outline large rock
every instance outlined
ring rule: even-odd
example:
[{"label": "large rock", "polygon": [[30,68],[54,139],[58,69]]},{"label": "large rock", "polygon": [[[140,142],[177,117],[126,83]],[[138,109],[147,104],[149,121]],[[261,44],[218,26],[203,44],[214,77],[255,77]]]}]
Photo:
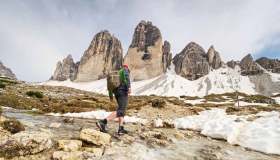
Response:
[{"label": "large rock", "polygon": [[62,62],[60,61],[57,63],[56,68],[53,75],[50,79],[53,80],[63,81],[69,79],[73,81],[76,77],[78,65],[75,63],[71,55],[68,55]]},{"label": "large rock", "polygon": [[221,67],[222,65],[222,61],[220,55],[214,48],[214,46],[211,46],[208,51],[207,54],[209,64],[213,69],[217,69]]},{"label": "large rock", "polygon": [[168,69],[170,69],[170,66],[172,62],[172,58],[171,47],[170,43],[168,41],[164,41],[164,44],[162,48],[163,54],[162,58],[163,64],[163,69],[165,73],[167,70]]},{"label": "large rock", "polygon": [[58,140],[58,148],[64,151],[78,151],[82,146],[82,141],[78,140]]},{"label": "large rock", "polygon": [[15,75],[10,68],[8,68],[5,66],[4,65],[0,60],[0,76],[3,77],[7,77],[12,79],[16,79],[16,76]]},{"label": "large rock", "polygon": [[280,60],[276,59],[271,59],[264,57],[262,57],[258,59],[257,58],[256,62],[261,65],[261,66],[267,70],[272,72],[275,73],[280,73]]},{"label": "large rock", "polygon": [[239,62],[237,61],[232,60],[227,62],[227,66],[233,69],[235,68],[235,66],[239,65]]},{"label": "large rock", "polygon": [[263,73],[263,71],[253,59],[254,58],[250,55],[252,54],[250,54],[246,55],[241,61],[240,64],[241,70],[241,74],[244,75],[254,75]]},{"label": "large rock", "polygon": [[1,147],[0,152],[0,156],[9,157],[19,156],[30,155],[38,153],[51,148],[53,145],[53,143],[51,139],[52,138],[52,134],[50,132],[46,131],[24,131],[13,135],[5,139],[1,139],[0,144]]},{"label": "large rock", "polygon": [[107,31],[103,31],[96,34],[90,44],[90,45],[82,57],[79,65],[78,70],[76,81],[91,81],[100,79],[106,77],[109,71],[118,69],[122,66],[122,62],[123,58],[122,55],[123,53],[121,43],[117,38],[112,35]]},{"label": "large rock", "polygon": [[105,133],[103,133],[99,131],[93,129],[87,128],[88,129],[83,129],[80,133],[80,139],[81,139],[90,143],[97,145],[106,145],[110,144],[111,136],[109,134]]},{"label": "large rock", "polygon": [[164,47],[163,46],[162,37],[159,29],[150,22],[142,21],[136,26],[134,33],[132,42],[124,59],[124,63],[128,65],[130,69],[131,73],[131,79],[136,81],[139,80],[143,80],[152,78],[158,76],[163,73],[167,65],[164,68],[164,61],[168,60],[168,56],[167,57],[163,55],[163,48],[165,49],[167,55],[170,50],[170,44],[168,47],[167,44]]},{"label": "large rock", "polygon": [[202,47],[197,44],[193,42],[191,42],[178,54],[173,58],[173,62],[175,66],[175,71],[177,74],[182,76],[190,80],[195,80],[209,73],[209,64],[207,59],[207,55]]},{"label": "large rock", "polygon": [[68,152],[62,151],[55,151],[52,156],[53,160],[95,160],[100,159],[101,155],[98,153],[96,153],[98,154],[89,152],[81,151]]}]

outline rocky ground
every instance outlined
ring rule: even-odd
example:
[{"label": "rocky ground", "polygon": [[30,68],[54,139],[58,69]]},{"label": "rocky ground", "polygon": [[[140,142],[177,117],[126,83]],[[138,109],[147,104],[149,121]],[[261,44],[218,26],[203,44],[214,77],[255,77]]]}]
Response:
[{"label": "rocky ground", "polygon": [[[98,131],[95,125],[96,119],[90,119],[49,116],[45,113],[56,112],[54,113],[81,112],[104,109],[108,111],[114,110],[115,104],[110,102],[107,96],[64,87],[56,87],[28,84],[21,82],[1,79],[1,83],[5,85],[0,90],[1,119],[0,117],[0,159],[13,159],[17,160],[26,159],[55,159],[59,160],[88,159],[101,159],[105,160],[118,159],[169,159],[178,160],[182,159],[199,160],[245,159],[274,160],[279,159],[280,157],[276,155],[269,155],[254,151],[238,146],[233,146],[222,140],[217,140],[200,135],[197,131],[175,129],[173,124],[169,120],[175,118],[198,114],[201,111],[208,110],[212,108],[224,108],[228,114],[244,115],[257,113],[261,111],[279,111],[280,107],[273,98],[257,95],[252,96],[242,93],[228,93],[220,95],[209,95],[202,98],[196,97],[181,96],[180,98],[173,97],[147,96],[131,96],[129,100],[129,107],[126,115],[133,116],[147,119],[147,123],[127,123],[125,127],[129,130],[129,134],[121,137],[114,136],[117,127],[116,123],[109,123],[109,134],[105,134]],[[239,96],[240,106],[236,107],[236,95]],[[164,121],[159,125],[155,119],[160,119]]]}]

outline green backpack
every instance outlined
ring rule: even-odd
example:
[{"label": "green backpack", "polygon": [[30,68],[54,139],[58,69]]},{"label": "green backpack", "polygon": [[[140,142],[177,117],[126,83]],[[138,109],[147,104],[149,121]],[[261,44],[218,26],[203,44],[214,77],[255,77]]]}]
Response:
[{"label": "green backpack", "polygon": [[112,71],[108,74],[107,79],[107,88],[109,91],[113,91],[118,88],[121,84],[121,79],[119,71]]}]

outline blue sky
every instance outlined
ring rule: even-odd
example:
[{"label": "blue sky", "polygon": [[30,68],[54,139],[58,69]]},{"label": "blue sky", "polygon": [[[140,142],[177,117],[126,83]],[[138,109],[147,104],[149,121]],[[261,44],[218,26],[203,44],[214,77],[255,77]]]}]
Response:
[{"label": "blue sky", "polygon": [[102,30],[107,29],[119,39],[121,40],[125,55],[132,39],[132,35],[135,27],[141,20],[149,20],[160,29],[164,40],[170,41],[172,49],[173,55],[180,52],[190,40],[199,43],[206,51],[212,44],[219,51],[224,61],[232,59],[240,59],[248,53],[252,53],[255,58],[265,56],[280,58],[280,43],[279,39],[280,31],[280,0],[181,0],[81,0],[0,0],[0,60],[7,66],[13,70],[19,79],[29,81],[43,81],[49,79],[55,67],[57,61],[60,60],[68,54],[72,54],[75,60],[79,60],[85,50],[96,33]]}]

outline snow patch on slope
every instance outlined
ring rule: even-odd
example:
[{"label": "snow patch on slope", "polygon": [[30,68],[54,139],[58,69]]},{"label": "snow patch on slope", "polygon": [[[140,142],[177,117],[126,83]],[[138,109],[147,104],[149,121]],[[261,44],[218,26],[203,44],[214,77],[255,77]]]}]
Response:
[{"label": "snow patch on slope", "polygon": [[[256,94],[253,83],[251,83],[248,77],[240,75],[240,70],[239,66],[234,69],[225,66],[219,69],[211,71],[209,74],[194,81],[188,80],[176,74],[173,69],[170,70],[166,73],[160,76],[147,80],[132,82],[132,94],[135,95],[151,95],[151,94],[163,96],[178,96],[182,95],[197,96],[203,97],[204,96],[212,93],[219,94],[227,92],[233,92],[237,90],[240,92],[244,92],[250,94]],[[96,92],[98,93],[107,94],[106,79],[102,79],[97,81],[89,82],[71,82],[70,80],[64,81],[49,81],[41,83],[42,85],[63,86],[70,87],[83,90]]]},{"label": "snow patch on slope", "polygon": [[224,109],[213,109],[211,110],[203,111],[199,113],[199,115],[190,116],[179,118],[175,120],[175,124],[176,128],[185,129],[190,129],[200,131],[204,135],[215,138],[223,139],[227,140],[231,144],[236,144],[255,150],[267,153],[274,154],[280,154],[280,116],[279,112],[261,112],[255,116],[261,116],[255,120],[251,122],[246,120],[248,118],[245,116],[227,115]]}]

